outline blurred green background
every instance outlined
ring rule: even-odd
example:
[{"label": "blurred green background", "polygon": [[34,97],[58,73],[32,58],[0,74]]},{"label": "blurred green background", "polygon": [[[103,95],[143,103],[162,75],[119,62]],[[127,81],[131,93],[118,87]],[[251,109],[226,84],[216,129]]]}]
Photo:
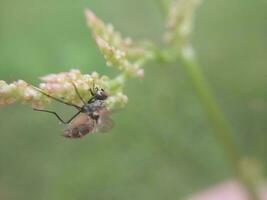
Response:
[{"label": "blurred green background", "polygon": [[[146,68],[146,75],[143,81],[129,80],[126,91],[129,97],[129,102],[125,109],[114,114],[115,126],[111,133],[90,135],[81,140],[68,140],[61,137],[63,127],[53,116],[32,111],[31,106],[18,104],[0,108],[0,199],[9,200],[18,199],[22,200],[37,199],[45,200],[126,199],[134,200],[147,199],[178,199],[216,183],[231,177],[230,169],[223,152],[210,133],[210,129],[205,116],[179,64],[166,66],[153,63]],[[89,73],[95,70],[103,74],[114,74],[113,70],[106,67],[103,59],[91,37],[83,15],[84,8],[89,7],[102,19],[113,23],[115,27],[123,33],[137,39],[148,37],[158,42],[163,31],[163,20],[155,0],[82,0],[78,1],[62,0],[0,0],[0,78],[10,82],[21,78],[32,83],[38,83],[38,77],[45,74],[66,71],[72,68],[78,68],[84,73]],[[193,39],[203,70],[211,84],[219,103],[228,117],[235,131],[234,137],[242,154],[260,159],[266,167],[267,115],[267,4],[265,0],[227,0],[223,1],[205,0],[196,15],[196,24]],[[55,103],[52,107],[67,118],[73,113],[70,109]]]}]

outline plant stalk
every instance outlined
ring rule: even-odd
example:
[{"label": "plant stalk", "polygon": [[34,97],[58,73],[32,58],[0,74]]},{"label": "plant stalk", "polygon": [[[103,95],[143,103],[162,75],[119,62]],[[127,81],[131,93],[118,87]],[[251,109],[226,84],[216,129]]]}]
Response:
[{"label": "plant stalk", "polygon": [[256,200],[258,199],[257,194],[253,185],[250,181],[245,178],[240,167],[241,156],[238,151],[232,137],[232,131],[230,126],[223,113],[220,109],[204,76],[201,71],[198,63],[194,55],[192,47],[188,45],[182,49],[180,56],[180,61],[182,62],[182,66],[190,81],[192,85],[194,90],[200,101],[214,130],[215,131],[211,131],[217,142],[221,145],[230,164],[235,176],[237,177],[247,190],[250,195],[250,199]]},{"label": "plant stalk", "polygon": [[162,0],[154,0],[157,5],[157,6],[160,11],[160,13],[161,13],[163,18],[165,18],[166,14],[167,14],[168,10],[166,7],[165,2]]}]

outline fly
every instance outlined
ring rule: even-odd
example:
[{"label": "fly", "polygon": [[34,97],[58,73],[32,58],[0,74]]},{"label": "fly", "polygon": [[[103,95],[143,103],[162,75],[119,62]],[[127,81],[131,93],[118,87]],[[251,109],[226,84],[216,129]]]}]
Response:
[{"label": "fly", "polygon": [[64,121],[57,113],[53,111],[34,108],[35,111],[38,111],[50,113],[56,116],[59,121],[67,125],[64,131],[63,136],[67,138],[80,138],[84,136],[89,133],[96,132],[102,132],[110,130],[112,127],[112,122],[109,117],[110,111],[106,108],[105,104],[105,100],[108,98],[108,94],[102,89],[93,86],[93,89],[90,88],[90,92],[92,97],[87,101],[84,100],[78,91],[76,86],[73,82],[72,84],[77,95],[84,105],[80,106],[65,101],[59,98],[51,96],[40,89],[33,86],[32,87],[39,92],[44,95],[54,100],[69,106],[76,108],[78,112],[68,120]]}]

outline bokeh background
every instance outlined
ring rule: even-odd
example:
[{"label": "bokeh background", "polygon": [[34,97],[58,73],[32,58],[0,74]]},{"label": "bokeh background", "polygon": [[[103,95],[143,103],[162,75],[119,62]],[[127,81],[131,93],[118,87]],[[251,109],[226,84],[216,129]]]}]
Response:
[{"label": "bokeh background", "polygon": [[[129,98],[129,102],[126,108],[114,114],[115,127],[110,133],[90,135],[81,140],[68,140],[61,137],[63,127],[52,115],[34,112],[29,105],[17,104],[0,108],[0,200],[39,199],[45,200],[126,199],[132,200],[149,199],[178,199],[228,178],[232,176],[228,164],[219,144],[214,139],[210,133],[211,129],[183,71],[178,64],[163,66],[153,62],[147,68],[144,80],[131,80],[127,83],[126,92]],[[138,39],[148,37],[159,42],[163,29],[163,18],[154,0],[81,0],[77,1],[65,0],[0,0],[0,78],[9,82],[20,79],[37,84],[39,77],[45,74],[66,71],[72,68],[78,68],[84,73],[95,71],[112,76],[115,71],[106,67],[104,60],[91,37],[85,22],[83,11],[87,6],[105,21],[112,22],[123,34]],[[227,0],[221,1],[205,0],[197,12],[195,29],[193,39],[204,72],[212,87],[219,102],[235,131],[235,140],[243,154],[261,160],[266,167],[267,115],[267,2],[263,0]],[[70,108],[54,103],[51,107],[67,118],[74,112]]]}]

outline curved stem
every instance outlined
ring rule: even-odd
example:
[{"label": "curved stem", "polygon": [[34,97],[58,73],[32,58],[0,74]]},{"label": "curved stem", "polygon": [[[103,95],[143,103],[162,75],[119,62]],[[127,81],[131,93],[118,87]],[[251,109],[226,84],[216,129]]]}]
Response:
[{"label": "curved stem", "polygon": [[167,9],[165,4],[163,0],[154,0],[157,5],[159,9],[161,14],[162,14],[163,18],[165,18],[167,13]]},{"label": "curved stem", "polygon": [[245,178],[240,168],[240,164],[241,156],[238,151],[232,137],[232,131],[229,124],[224,115],[220,109],[203,74],[202,73],[194,55],[193,49],[188,45],[181,50],[180,59],[182,63],[182,66],[188,77],[194,89],[194,90],[203,106],[205,112],[206,112],[210,122],[214,130],[210,133],[212,133],[216,139],[218,143],[220,143],[231,165],[231,167],[235,175],[242,183],[250,194],[251,199],[258,200],[257,194],[253,185],[250,181]]},{"label": "curved stem", "polygon": [[216,138],[222,145],[231,164],[236,174],[238,172],[236,168],[237,168],[238,163],[240,156],[233,141],[231,137],[231,132],[230,127],[225,118],[220,110],[204,77],[196,61],[192,51],[191,47],[185,47],[182,52],[180,59],[182,63],[182,66],[188,77],[197,95],[203,106],[214,129],[213,133]]}]

